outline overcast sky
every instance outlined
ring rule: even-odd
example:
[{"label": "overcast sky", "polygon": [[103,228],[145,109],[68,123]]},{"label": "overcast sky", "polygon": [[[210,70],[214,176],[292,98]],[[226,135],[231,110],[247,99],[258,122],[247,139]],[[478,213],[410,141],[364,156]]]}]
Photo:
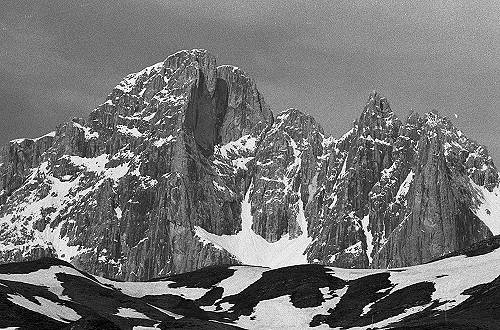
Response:
[{"label": "overcast sky", "polygon": [[338,137],[347,131],[362,109],[371,90],[377,90],[388,98],[393,110],[403,119],[411,109],[422,113],[434,109],[449,117],[469,136],[488,147],[498,166],[500,159],[500,1],[394,1],[356,0],[342,1],[198,0],[194,1],[130,0],[85,1],[65,0],[1,0],[0,20],[0,144],[19,137],[35,137],[53,130],[57,124],[68,120],[75,116],[86,117],[124,76],[160,61],[180,49],[205,48],[217,56],[219,64],[235,64],[252,76],[275,114],[291,106],[314,115],[328,132]]}]

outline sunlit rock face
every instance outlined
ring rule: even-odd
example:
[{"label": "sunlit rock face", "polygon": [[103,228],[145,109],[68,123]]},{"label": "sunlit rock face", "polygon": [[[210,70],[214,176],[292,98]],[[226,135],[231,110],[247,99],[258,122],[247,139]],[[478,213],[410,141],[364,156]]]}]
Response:
[{"label": "sunlit rock face", "polygon": [[500,195],[498,172],[484,147],[467,138],[446,119],[435,113],[412,114],[405,120],[398,119],[385,98],[373,91],[351,130],[338,139],[326,136],[321,126],[314,118],[295,109],[288,109],[274,116],[253,80],[239,68],[227,65],[218,66],[215,57],[204,50],[181,51],[154,65],[124,78],[86,120],[76,118],[41,138],[14,140],[0,150],[0,258],[2,262],[36,259],[46,255],[61,258],[91,273],[124,280],[138,280],[184,272],[210,265],[239,263],[276,267],[305,263],[317,263],[351,268],[387,267],[419,264],[500,232]]}]

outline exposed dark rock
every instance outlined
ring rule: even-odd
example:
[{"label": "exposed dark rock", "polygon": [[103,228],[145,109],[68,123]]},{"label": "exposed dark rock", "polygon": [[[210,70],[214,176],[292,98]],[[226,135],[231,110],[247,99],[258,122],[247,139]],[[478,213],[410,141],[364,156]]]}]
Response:
[{"label": "exposed dark rock", "polygon": [[391,328],[398,329],[497,329],[500,322],[500,317],[497,312],[500,308],[500,276],[493,281],[470,289],[467,294],[472,295],[467,300],[452,309],[435,312],[431,312],[427,310],[412,315],[406,318],[401,322],[396,324]]},{"label": "exposed dark rock", "polygon": [[76,321],[69,326],[63,328],[65,329],[70,330],[100,330],[104,329],[115,330],[120,330],[121,328],[113,322],[98,315],[90,315],[92,316],[87,316]]},{"label": "exposed dark rock", "polygon": [[320,292],[320,288],[328,287],[332,292],[345,286],[346,282],[339,278],[330,275],[326,273],[324,267],[317,265],[300,265],[296,266],[286,267],[263,273],[261,278],[246,288],[241,292],[235,295],[223,298],[217,304],[229,303],[235,305],[230,308],[233,312],[232,318],[236,317],[240,315],[251,315],[253,308],[257,305],[259,301],[271,299],[283,296],[290,295],[290,300],[293,305],[298,308],[304,308],[318,306],[324,301],[323,296]]},{"label": "exposed dark rock", "polygon": [[333,310],[330,310],[330,315],[316,315],[311,322],[311,326],[317,326],[324,323],[334,326],[348,327],[357,323],[362,323],[359,319],[364,307],[371,301],[376,301],[384,296],[384,293],[378,291],[392,287],[389,278],[389,273],[380,273],[363,277],[349,282],[349,286],[342,299]]}]

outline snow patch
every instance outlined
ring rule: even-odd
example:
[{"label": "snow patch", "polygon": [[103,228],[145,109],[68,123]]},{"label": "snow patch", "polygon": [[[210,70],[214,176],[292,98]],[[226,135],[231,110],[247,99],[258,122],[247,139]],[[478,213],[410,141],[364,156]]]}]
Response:
[{"label": "snow patch", "polygon": [[20,295],[7,294],[9,300],[13,303],[20,306],[35,312],[49,317],[56,320],[64,323],[68,323],[71,321],[76,321],[82,317],[72,309],[63,305],[57,303],[39,296],[34,296],[34,299],[38,301],[39,305],[33,302]]},{"label": "snow patch", "polygon": [[395,198],[396,201],[400,202],[402,198],[404,198],[407,194],[412,183],[414,178],[414,174],[413,170],[409,172],[409,173],[399,188]]},{"label": "snow patch", "polygon": [[220,282],[217,286],[225,289],[221,298],[237,294],[239,293],[255,282],[261,278],[263,273],[268,270],[268,268],[252,267],[238,266],[230,267],[230,269],[236,270],[234,274],[228,278]]},{"label": "snow patch", "polygon": [[171,135],[169,135],[169,136],[165,138],[161,138],[154,142],[153,145],[158,148],[162,147],[165,144],[169,143],[173,141],[175,141],[175,137]]},{"label": "snow patch", "polygon": [[120,90],[126,93],[130,93],[135,86],[137,82],[137,81],[141,76],[145,75],[149,76],[153,71],[157,72],[161,71],[160,70],[163,66],[163,62],[159,62],[140,71],[139,72],[130,74],[125,77],[125,79],[120,82],[115,88],[116,89]]},{"label": "snow patch", "polygon": [[73,126],[79,129],[84,131],[85,139],[88,140],[93,139],[97,139],[99,136],[100,135],[96,132],[92,132],[90,128],[83,126],[75,122],[72,122]]},{"label": "snow patch", "polygon": [[85,158],[77,156],[66,156],[72,164],[80,167],[84,167],[88,171],[99,173],[103,173],[106,169],[105,167],[109,160],[107,154],[104,154],[94,158]]},{"label": "snow patch", "polygon": [[[235,322],[238,326],[249,329],[305,329],[310,328],[309,324],[315,315],[329,315],[328,310],[333,309],[347,290],[347,285],[345,288],[335,291],[336,298],[331,298],[328,288],[321,288],[320,290],[325,299],[321,306],[305,308],[298,308],[293,306],[289,295],[267,300],[260,301],[254,309],[253,313],[249,316],[243,315]],[[322,324],[313,329],[330,329],[327,324]]]},{"label": "snow patch", "polygon": [[447,301],[447,303],[435,309],[449,309],[457,305],[466,300],[470,296],[461,294],[465,290],[481,283],[487,283],[493,281],[498,275],[498,269],[490,266],[500,264],[500,249],[497,249],[490,253],[474,257],[458,256],[426,264],[404,268],[404,272],[391,272],[390,281],[397,284],[393,291],[403,288],[412,284],[425,281],[434,282],[436,290],[431,297],[442,302]]},{"label": "snow patch", "polygon": [[220,185],[219,183],[214,180],[213,179],[213,184],[216,189],[222,192],[228,190],[225,186]]},{"label": "snow patch", "polygon": [[219,154],[223,157],[226,158],[232,155],[238,155],[244,152],[250,153],[254,151],[256,147],[256,141],[258,140],[250,135],[245,135],[235,141],[228,142],[227,144],[220,146],[215,146],[215,152]]},{"label": "snow patch", "polygon": [[370,266],[371,265],[373,260],[372,256],[373,248],[373,237],[371,232],[368,227],[369,225],[369,214],[365,215],[367,216],[364,216],[362,220],[361,220],[366,239],[367,249],[366,253],[369,261]]},{"label": "snow patch", "polygon": [[477,185],[471,180],[471,184],[473,188],[477,191],[479,200],[482,203],[477,206],[477,208],[472,210],[485,224],[491,231],[495,235],[500,235],[500,187],[495,187],[492,192],[488,191],[485,187]]},{"label": "snow patch", "polygon": [[43,246],[45,244],[54,248],[55,251],[58,258],[69,262],[77,255],[87,249],[82,249],[80,245],[69,245],[69,236],[61,236],[61,229],[65,223],[61,222],[54,230],[50,226],[46,226],[43,232],[39,235],[38,239],[43,240],[39,244]]},{"label": "snow patch", "polygon": [[172,288],[168,285],[176,283],[172,281],[142,282],[117,282],[100,277],[97,277],[101,283],[109,285],[119,290],[125,294],[133,297],[140,298],[149,295],[159,295],[168,294],[177,295],[192,300],[200,299],[210,289],[183,287],[178,287]]},{"label": "snow patch", "polygon": [[248,170],[247,166],[248,162],[255,158],[253,157],[243,157],[239,158],[232,160],[232,163],[235,168],[245,170],[245,171]]},{"label": "snow patch", "polygon": [[[494,280],[498,275],[497,267],[492,267],[492,265],[500,264],[500,248],[487,254],[473,257],[459,256],[449,258],[426,264],[408,267],[400,268],[395,271],[380,269],[348,269],[329,267],[330,271],[329,273],[344,280],[349,281],[373,274],[386,272],[390,273],[390,281],[396,286],[390,290],[393,292],[413,284],[427,281],[434,283],[436,289],[432,295],[432,299],[437,301],[446,303],[434,309],[437,310],[446,310],[454,307],[466,300],[470,296],[461,294],[465,290],[479,284],[488,283]],[[411,308],[398,315],[372,325],[377,327],[384,326],[396,322],[407,316],[425,309],[428,305],[424,305]],[[367,312],[372,305],[366,305],[364,311]]]},{"label": "snow patch", "polygon": [[136,127],[132,128],[122,125],[117,125],[116,127],[118,132],[122,134],[138,138],[143,136],[143,135]]},{"label": "snow patch", "polygon": [[276,242],[270,243],[261,236],[255,233],[252,228],[253,221],[253,217],[251,213],[250,192],[252,189],[252,185],[248,190],[242,203],[242,230],[235,235],[216,235],[208,232],[199,226],[195,226],[195,235],[205,244],[212,244],[217,248],[226,250],[237,258],[244,264],[262,266],[274,268],[307,263],[307,256],[303,253],[312,240],[307,233],[307,222],[304,215],[303,204],[300,198],[298,203],[299,211],[297,218],[302,234],[298,237],[291,239],[287,233]]},{"label": "snow patch", "polygon": [[103,154],[99,156],[94,158],[84,158],[77,156],[67,156],[74,165],[78,166],[83,167],[90,172],[94,172],[98,175],[102,175],[106,179],[111,179],[116,182],[128,173],[129,169],[129,163],[124,163],[119,165],[115,167],[105,167],[109,162],[109,155]]},{"label": "snow patch", "polygon": [[[69,201],[77,199],[77,197],[71,197],[70,192],[79,185],[79,178],[73,181],[65,182],[51,176],[47,172],[47,163],[42,163],[38,169],[34,170],[27,183],[36,182],[36,177],[45,175],[47,184],[51,188],[44,198],[39,199],[38,194],[39,190],[33,190],[25,203],[19,204],[11,213],[0,218],[0,225],[8,227],[11,234],[11,240],[5,240],[0,243],[0,250],[23,249],[27,253],[31,247],[41,246],[44,247],[53,247],[59,255],[62,260],[68,260],[74,256],[79,250],[79,246],[67,246],[69,239],[60,237],[61,228],[65,222],[59,223],[57,227],[46,226],[42,232],[38,231],[33,231],[33,238],[30,242],[20,245],[15,239],[24,237],[23,231],[25,227],[32,228],[34,223],[42,217],[42,211],[48,209],[55,209],[47,217],[50,222],[54,221],[59,214],[68,207]],[[30,219],[22,223],[14,220],[18,218]]]},{"label": "snow patch", "polygon": [[347,173],[347,161],[348,155],[346,155],[344,160],[342,168],[340,174],[338,176],[339,180],[343,178]]},{"label": "snow patch", "polygon": [[120,207],[116,207],[115,209],[115,213],[118,219],[121,219],[122,217],[122,211]]},{"label": "snow patch", "polygon": [[118,312],[113,315],[115,315],[120,317],[129,318],[146,319],[150,319],[150,318],[143,314],[131,308],[118,308]]},{"label": "snow patch", "polygon": [[313,199],[315,192],[316,194],[318,183],[317,185],[318,173],[319,175],[318,171],[313,177],[310,184],[308,186],[308,203]]},{"label": "snow patch", "polygon": [[329,199],[333,199],[332,202],[328,207],[329,209],[333,209],[335,206],[337,202],[338,198],[337,193],[335,192],[333,192],[329,198]]},{"label": "snow patch", "polygon": [[47,137],[52,137],[53,139],[56,135],[56,133],[57,132],[53,131],[49,133],[39,137],[31,139],[29,138],[24,138],[11,140],[10,143],[18,144],[23,142],[27,140],[30,140],[35,142]]},{"label": "snow patch", "polygon": [[359,254],[362,250],[362,245],[361,241],[358,242],[350,246],[343,251],[344,253],[353,254]]},{"label": "snow patch", "polygon": [[149,115],[143,118],[144,121],[151,121],[149,120],[153,119],[157,112],[154,112]]},{"label": "snow patch", "polygon": [[19,282],[30,284],[37,286],[43,286],[47,287],[49,291],[53,293],[63,300],[70,300],[70,297],[63,294],[64,288],[61,282],[57,279],[56,274],[59,273],[63,273],[83,277],[81,273],[72,268],[58,265],[59,266],[52,266],[48,269],[41,269],[30,273],[20,274],[0,274],[0,280]]},{"label": "snow patch", "polygon": [[[426,308],[432,304],[430,303],[422,306],[418,306],[405,309],[403,313],[400,314],[383,320],[376,323],[371,324],[368,328],[371,329],[379,329],[379,327],[384,327],[389,325],[393,323],[401,321],[404,318],[412,314],[414,314],[422,311]],[[353,327],[349,329],[357,329],[361,330],[362,329],[366,329],[366,327]]]}]

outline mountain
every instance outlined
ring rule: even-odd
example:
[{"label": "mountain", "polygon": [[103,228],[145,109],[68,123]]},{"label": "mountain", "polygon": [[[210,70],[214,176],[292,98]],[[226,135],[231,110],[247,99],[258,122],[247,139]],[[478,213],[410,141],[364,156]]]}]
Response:
[{"label": "mountain", "polygon": [[132,281],[182,273],[212,265],[245,264],[275,268],[306,263],[352,268],[374,268],[397,267],[421,264],[500,233],[500,202],[499,173],[485,148],[468,138],[447,119],[434,112],[398,119],[386,99],[374,91],[351,130],[338,139],[326,136],[321,126],[314,118],[292,108],[274,115],[253,80],[239,68],[227,65],[217,66],[215,58],[204,50],[179,51],[159,63],[124,78],[86,120],[77,118],[58,126],[55,131],[37,139],[12,140],[0,153],[0,261],[10,262],[50,257],[62,259],[89,273],[116,279]]},{"label": "mountain", "polygon": [[497,329],[500,322],[500,278],[498,270],[491,265],[500,264],[500,236],[496,236],[436,261],[422,265],[390,270],[346,269],[310,264],[271,269],[253,266],[214,266],[188,273],[141,282],[122,282],[109,280],[80,271],[67,262],[47,258],[34,261],[0,265],[0,328],[17,327],[21,329],[166,329],[176,328],[203,329],[296,329],[332,327],[346,329]]}]

